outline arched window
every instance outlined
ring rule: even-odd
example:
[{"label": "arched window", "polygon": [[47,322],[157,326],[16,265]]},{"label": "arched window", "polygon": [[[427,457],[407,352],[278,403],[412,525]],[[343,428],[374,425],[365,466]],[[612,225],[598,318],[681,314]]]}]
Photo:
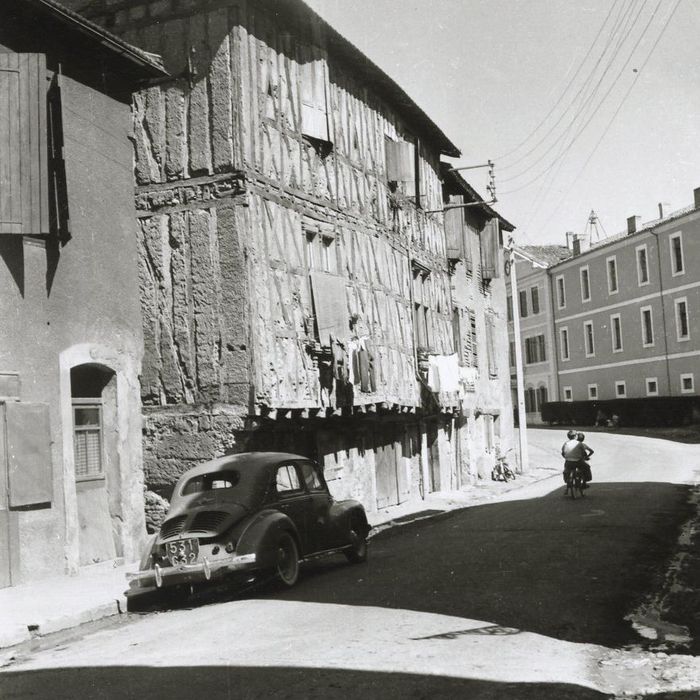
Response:
[{"label": "arched window", "polygon": [[537,402],[537,397],[536,392],[534,388],[531,387],[526,389],[525,394],[525,412],[529,413],[537,411],[536,400]]},{"label": "arched window", "polygon": [[537,395],[538,405],[537,410],[541,410],[544,403],[548,402],[548,396],[547,387],[543,386],[540,386],[537,391]]}]

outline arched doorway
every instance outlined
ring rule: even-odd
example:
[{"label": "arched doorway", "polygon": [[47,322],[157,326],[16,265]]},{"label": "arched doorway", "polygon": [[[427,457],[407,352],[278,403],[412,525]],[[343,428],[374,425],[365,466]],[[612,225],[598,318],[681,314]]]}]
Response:
[{"label": "arched doorway", "polygon": [[120,490],[120,469],[118,452],[116,375],[111,369],[98,364],[83,364],[70,369],[73,445],[79,532],[79,565],[85,565],[113,559],[121,555],[121,526],[122,520]]}]

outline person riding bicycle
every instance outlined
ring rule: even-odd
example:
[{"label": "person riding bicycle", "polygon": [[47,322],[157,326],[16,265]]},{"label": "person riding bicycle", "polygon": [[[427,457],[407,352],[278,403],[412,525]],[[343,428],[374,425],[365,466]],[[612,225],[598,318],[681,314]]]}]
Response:
[{"label": "person riding bicycle", "polygon": [[592,481],[592,474],[589,462],[590,457],[594,454],[594,450],[585,444],[585,435],[581,432],[577,432],[577,440],[583,449],[585,455],[581,463],[584,470],[584,479],[586,483],[586,488],[588,482]]},{"label": "person riding bicycle", "polygon": [[[586,461],[593,452],[582,440],[586,437],[582,434],[570,429],[567,433],[567,440],[562,446],[561,453],[565,460],[563,475],[564,480],[568,487],[569,478],[574,469],[578,466],[583,468],[584,478],[590,471]],[[580,440],[578,435],[582,435]]]}]

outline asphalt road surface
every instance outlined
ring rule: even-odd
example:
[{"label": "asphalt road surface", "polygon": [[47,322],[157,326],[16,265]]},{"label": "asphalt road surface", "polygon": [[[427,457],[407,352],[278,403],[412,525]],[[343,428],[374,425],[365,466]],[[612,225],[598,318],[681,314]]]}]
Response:
[{"label": "asphalt road surface", "polygon": [[[554,478],[527,492],[526,498],[468,508],[380,533],[372,539],[368,563],[350,566],[340,556],[307,565],[296,588],[286,591],[269,586],[248,591],[245,596],[218,591],[199,597],[194,608],[139,616],[25,656],[0,674],[0,697],[14,697],[325,698],[603,698],[636,691],[647,697],[698,697],[695,692],[663,694],[664,688],[683,688],[683,663],[626,650],[644,642],[624,617],[658,586],[682,524],[689,515],[687,482],[693,467],[678,463],[692,457],[672,443],[648,442],[633,464],[622,464],[618,452],[629,453],[630,443],[619,436],[604,436],[596,455],[595,481],[582,500],[564,498],[564,486]],[[558,438],[542,434],[541,447],[549,450]]]}]

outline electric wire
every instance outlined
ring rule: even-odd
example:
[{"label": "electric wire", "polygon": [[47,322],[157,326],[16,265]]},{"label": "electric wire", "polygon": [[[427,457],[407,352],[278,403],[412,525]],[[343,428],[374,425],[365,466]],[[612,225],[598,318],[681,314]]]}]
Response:
[{"label": "electric wire", "polygon": [[637,40],[625,62],[620,69],[617,76],[608,89],[601,100],[597,104],[586,121],[569,142],[563,155],[556,158],[543,170],[537,175],[527,182],[513,189],[499,192],[500,195],[512,194],[525,189],[536,182],[548,172],[556,163],[560,158],[564,157],[588,126],[619,80],[649,28],[663,0],[659,0],[649,20]]},{"label": "electric wire", "polygon": [[[612,55],[595,85],[582,99],[583,107],[575,113],[572,119],[562,132],[542,154],[525,169],[514,175],[501,179],[501,182],[510,182],[519,178],[531,171],[536,165],[546,158],[561,140],[562,142],[575,126],[579,118],[584,119],[592,110],[592,104],[612,66],[617,58],[627,38],[633,36],[633,31],[648,0],[643,1],[632,24],[628,27],[628,21],[622,29],[623,38],[618,40]],[[618,74],[616,82],[624,69],[624,67]],[[638,44],[632,49],[635,50]]]},{"label": "electric wire", "polygon": [[619,0],[614,0],[608,12],[595,37],[584,57],[581,61],[573,76],[566,85],[554,104],[549,111],[532,131],[519,143],[511,150],[497,156],[495,160],[499,160],[504,159],[516,152],[543,126],[559,105],[585,64],[599,38],[613,11]]}]

